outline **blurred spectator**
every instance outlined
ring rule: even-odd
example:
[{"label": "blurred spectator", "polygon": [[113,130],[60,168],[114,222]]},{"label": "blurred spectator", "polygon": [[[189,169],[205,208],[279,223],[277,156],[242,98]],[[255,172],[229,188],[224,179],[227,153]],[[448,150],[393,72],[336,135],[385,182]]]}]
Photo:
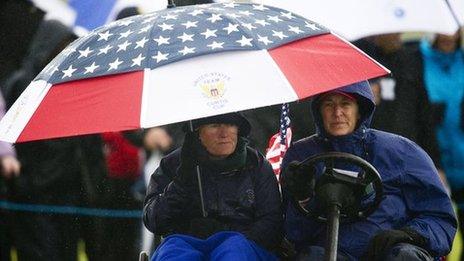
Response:
[{"label": "blurred spectator", "polygon": [[[372,122],[373,128],[398,134],[414,141],[424,149],[434,161],[436,167],[440,170],[440,152],[439,152],[433,126],[429,124],[431,119],[431,107],[426,93],[417,78],[417,73],[413,71],[413,61],[417,60],[417,54],[413,54],[403,45],[399,33],[394,33],[369,37],[353,42],[357,46],[386,67],[391,70],[391,75],[374,79],[370,81],[375,97],[376,109]],[[408,46],[414,46],[414,44],[408,44]]]},{"label": "blurred spectator", "polygon": [[0,15],[0,62],[0,82],[7,77],[20,66],[21,62],[27,51],[29,45],[44,15],[44,11],[37,9],[31,1],[23,0],[1,0]]},{"label": "blurred spectator", "polygon": [[[33,204],[50,205],[85,206],[98,207],[101,196],[105,191],[104,180],[106,171],[103,159],[101,139],[97,136],[89,136],[80,138],[72,138],[16,144],[16,149],[19,160],[22,166],[20,176],[13,179],[9,187],[10,199],[16,202]],[[66,214],[55,214],[48,210],[43,213],[35,212],[13,212],[14,224],[14,242],[19,260],[76,260],[77,248],[77,242],[80,236],[86,238],[86,247],[88,251],[89,260],[103,260],[99,256],[99,242],[104,232],[101,227],[97,225],[99,219],[90,217],[82,217]],[[32,80],[45,66],[54,57],[76,37],[71,30],[59,22],[50,20],[42,22],[32,42],[27,55],[18,71],[14,72],[6,81],[4,87],[7,105],[11,105]]]},{"label": "blurred spectator", "polygon": [[438,34],[422,40],[419,47],[414,50],[419,53],[415,67],[411,69],[420,73],[417,76],[420,80],[422,84],[421,88],[425,89],[432,104],[434,118],[428,123],[432,126],[436,126],[436,134],[441,154],[441,164],[451,187],[452,197],[458,205],[460,224],[462,228],[463,223],[464,197],[464,163],[463,159],[464,151],[464,130],[462,127],[463,118],[464,88],[464,53],[460,45],[462,34],[458,31],[455,35],[450,36]]},{"label": "blurred spectator", "polygon": [[[140,175],[142,166],[144,159],[143,151],[133,144],[120,132],[102,133],[102,138],[104,142],[106,164],[108,169],[107,186],[107,190],[104,196],[104,208],[109,209],[132,210],[140,210],[142,206],[141,202],[134,198],[131,190]],[[106,232],[105,239],[101,243],[105,253],[103,257],[109,260],[130,260],[138,255],[139,250],[136,244],[139,237],[140,225],[140,221],[133,218],[112,218],[110,217],[103,220],[103,225]]]},{"label": "blurred spectator", "polygon": [[[110,209],[133,210],[138,210],[142,209],[143,198],[139,198],[133,193],[138,181],[143,180],[142,173],[145,160],[145,154],[143,148],[149,151],[165,151],[170,149],[172,142],[171,138],[164,128],[157,127],[149,129],[144,132],[140,131],[134,131],[103,133],[102,136],[105,146],[105,157],[108,170],[108,176],[106,181],[106,185],[107,190],[104,197],[104,208]],[[139,219],[129,218],[105,218],[103,221],[104,230],[107,232],[105,238],[101,243],[105,253],[103,257],[109,260],[119,260],[123,261],[132,259],[138,255],[140,242],[141,223]]]},{"label": "blurred spectator", "polygon": [[[20,163],[16,158],[16,154],[14,149],[12,145],[8,143],[4,142],[0,142],[0,200],[4,199],[8,199],[7,187],[6,183],[12,179],[19,176],[20,172]],[[0,208],[0,235],[2,235],[0,238],[0,260],[9,260],[10,258],[11,240],[12,242],[10,227],[11,229],[11,224],[10,215],[8,211]],[[5,110],[4,99],[0,93],[0,119],[4,116]]]}]

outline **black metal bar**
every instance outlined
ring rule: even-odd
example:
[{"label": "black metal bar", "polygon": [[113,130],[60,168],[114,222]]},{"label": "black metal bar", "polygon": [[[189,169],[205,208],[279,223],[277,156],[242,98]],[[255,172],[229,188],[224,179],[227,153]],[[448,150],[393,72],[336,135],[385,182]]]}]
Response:
[{"label": "black metal bar", "polygon": [[[198,185],[200,200],[202,215],[203,217],[207,217],[207,214],[204,201],[204,197],[203,193],[202,184],[201,173],[199,165],[196,165],[196,170]],[[190,119],[189,124],[189,128],[193,133],[193,123]]]},{"label": "black metal bar", "polygon": [[176,7],[174,0],[168,0],[168,3],[167,8],[172,8]]},{"label": "black metal bar", "polygon": [[325,250],[325,261],[336,261],[337,257],[338,237],[339,228],[340,208],[339,204],[333,204],[329,207],[328,211],[327,230],[327,240]]},{"label": "black metal bar", "polygon": [[457,15],[455,11],[452,7],[451,3],[447,0],[445,0],[445,2],[447,5],[454,19],[458,25],[459,28],[460,26],[460,22]]},{"label": "black metal bar", "polygon": [[198,184],[198,185],[200,197],[200,201],[201,205],[202,215],[203,217],[207,217],[207,214],[205,206],[203,193],[202,184],[200,168],[197,164],[196,169],[197,176]]}]

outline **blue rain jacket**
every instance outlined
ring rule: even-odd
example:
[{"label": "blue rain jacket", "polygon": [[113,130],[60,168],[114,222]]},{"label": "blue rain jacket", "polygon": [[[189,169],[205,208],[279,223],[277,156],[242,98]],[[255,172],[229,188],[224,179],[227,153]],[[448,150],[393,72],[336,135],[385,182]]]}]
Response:
[{"label": "blue rain jacket", "polygon": [[[300,161],[319,153],[331,151],[336,151],[354,154],[367,160],[379,171],[383,183],[384,197],[377,210],[366,219],[348,224],[340,224],[338,250],[357,260],[366,252],[370,239],[381,230],[398,229],[405,227],[412,228],[428,240],[427,250],[433,255],[438,256],[446,255],[450,250],[455,234],[457,225],[451,202],[440,180],[436,169],[430,157],[415,143],[403,137],[369,128],[370,123],[375,106],[371,89],[366,81],[342,87],[340,91],[352,94],[357,99],[361,116],[357,127],[353,133],[343,136],[334,137],[327,134],[323,128],[317,96],[314,98],[311,107],[317,130],[315,135],[298,141],[291,146],[287,152],[281,169],[285,169],[289,162],[296,160]],[[286,200],[286,208],[285,229],[288,239],[295,243],[297,249],[312,245],[324,247],[326,238],[326,225],[309,218],[303,216]],[[288,199],[287,191],[284,191],[284,197]]]}]

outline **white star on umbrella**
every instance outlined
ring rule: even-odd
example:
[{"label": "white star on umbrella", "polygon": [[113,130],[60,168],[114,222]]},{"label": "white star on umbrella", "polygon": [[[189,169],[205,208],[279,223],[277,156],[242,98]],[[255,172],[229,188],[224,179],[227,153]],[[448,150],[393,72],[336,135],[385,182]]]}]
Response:
[{"label": "white star on umbrella", "polygon": [[309,22],[305,21],[305,27],[309,28],[313,30],[320,30],[320,28],[318,28],[316,24],[312,23],[307,23]]},{"label": "white star on umbrella", "polygon": [[93,73],[95,70],[96,69],[100,66],[98,65],[96,65],[94,61],[91,66],[85,67],[86,72],[85,70],[84,74],[90,73]]},{"label": "white star on umbrella", "polygon": [[193,22],[191,21],[187,21],[186,23],[182,23],[182,26],[183,24],[186,28],[187,29],[191,27],[197,27],[197,25],[198,21]]},{"label": "white star on umbrella", "polygon": [[158,52],[156,56],[152,56],[153,59],[156,59],[157,63],[159,63],[161,61],[169,59],[167,57],[169,54],[168,53],[164,54],[159,51]]},{"label": "white star on umbrella", "polygon": [[122,51],[120,50],[126,51],[127,47],[132,44],[126,40],[123,44],[118,45],[119,48],[118,48],[117,52]]},{"label": "white star on umbrella", "polygon": [[77,69],[73,68],[71,64],[67,69],[62,71],[65,74],[61,77],[63,78],[67,77],[71,77],[72,75]]},{"label": "white star on umbrella", "polygon": [[253,46],[251,42],[254,39],[252,38],[247,38],[244,36],[243,35],[241,39],[236,41],[236,42],[241,43],[239,44],[243,47],[244,46]]},{"label": "white star on umbrella", "polygon": [[182,42],[189,41],[193,41],[193,38],[194,34],[187,34],[184,32],[182,36],[178,36],[177,38],[182,39]]},{"label": "white star on umbrella", "polygon": [[267,36],[263,36],[265,37],[258,35],[258,41],[259,41],[265,44],[266,45],[273,43],[273,41],[269,40]]},{"label": "white star on umbrella", "polygon": [[136,65],[139,66],[141,66],[142,59],[143,60],[146,58],[141,55],[143,54],[139,54],[136,58],[132,59],[133,63],[131,66],[132,67]]},{"label": "white star on umbrella", "polygon": [[108,45],[103,48],[101,48],[98,54],[107,54],[109,50],[113,48],[112,46]]},{"label": "white star on umbrella", "polygon": [[268,20],[272,21],[276,23],[277,23],[284,21],[277,16],[268,16]]},{"label": "white star on umbrella", "polygon": [[160,37],[156,39],[155,37],[154,42],[155,40],[158,44],[158,46],[164,44],[169,44],[170,37],[165,38],[162,36],[158,36]]},{"label": "white star on umbrella", "polygon": [[184,49],[179,51],[179,53],[182,53],[182,55],[186,55],[190,53],[193,53],[191,54],[195,53],[195,47],[190,48],[186,46],[184,46]]},{"label": "white star on umbrella", "polygon": [[141,48],[143,48],[145,44],[148,40],[149,39],[146,39],[145,37],[139,41],[136,42],[136,47],[133,49],[136,49],[140,47]]},{"label": "white star on umbrella", "polygon": [[92,50],[88,47],[84,50],[79,50],[80,55],[79,56],[78,58],[85,57],[86,57],[91,53],[94,51]]},{"label": "white star on umbrella", "polygon": [[299,27],[295,26],[288,25],[289,27],[289,31],[291,31],[297,34],[303,33],[305,31],[302,31]]},{"label": "white star on umbrella", "polygon": [[228,34],[233,33],[231,32],[237,31],[237,32],[239,31],[237,27],[238,27],[238,24],[233,24],[229,23],[227,27],[223,28],[223,30],[226,30]]},{"label": "white star on umbrella", "polygon": [[207,46],[211,48],[212,48],[212,50],[221,48],[225,48],[222,45],[225,43],[223,42],[219,42],[219,43],[215,41],[212,42],[214,43],[207,45]]},{"label": "white star on umbrella", "polygon": [[217,37],[216,33],[217,31],[218,30],[214,30],[206,29],[206,31],[202,33],[199,34],[206,36],[205,37],[205,39],[208,39],[210,37]]},{"label": "white star on umbrella", "polygon": [[109,67],[110,66],[108,70],[108,71],[114,69],[114,70],[118,68],[119,65],[123,63],[121,60],[120,62],[118,57],[116,60],[111,63],[109,63]]},{"label": "white star on umbrella", "polygon": [[272,30],[273,32],[273,34],[272,35],[281,39],[282,39],[289,37],[285,35],[285,33],[284,35],[282,31],[276,31]]},{"label": "white star on umbrella", "polygon": [[271,24],[262,19],[255,19],[255,23],[259,24],[263,26],[269,25]]},{"label": "white star on umbrella", "polygon": [[223,20],[222,19],[220,14],[212,14],[211,17],[206,19],[207,20],[211,22],[211,23],[215,23],[217,21]]},{"label": "white star on umbrella", "polygon": [[110,33],[108,32],[110,31],[107,31],[103,33],[98,33],[99,37],[100,38],[96,41],[100,41],[103,40],[108,41],[109,37],[114,34]]},{"label": "white star on umbrella", "polygon": [[287,18],[288,19],[293,19],[294,18],[292,13],[290,12],[281,12],[281,15]]},{"label": "white star on umbrella", "polygon": [[173,26],[172,24],[168,24],[164,23],[160,25],[157,25],[162,28],[162,31],[169,30],[173,30]]}]

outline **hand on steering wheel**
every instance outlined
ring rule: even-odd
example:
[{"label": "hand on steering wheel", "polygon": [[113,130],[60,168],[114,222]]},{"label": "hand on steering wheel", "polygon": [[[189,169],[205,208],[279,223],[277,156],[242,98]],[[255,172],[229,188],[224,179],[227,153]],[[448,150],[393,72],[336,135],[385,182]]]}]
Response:
[{"label": "hand on steering wheel", "polygon": [[[359,157],[348,153],[336,152],[330,152],[315,155],[300,162],[294,162],[292,165],[292,173],[302,172],[302,169],[315,171],[316,165],[323,164],[324,173],[318,178],[316,184],[312,186],[306,182],[305,185],[300,179],[298,184],[305,187],[307,189],[299,188],[302,191],[314,190],[314,203],[309,208],[305,205],[299,204],[297,194],[293,195],[295,200],[294,204],[297,209],[304,214],[325,221],[327,218],[327,208],[332,204],[336,204],[340,205],[341,211],[340,216],[342,222],[349,222],[357,219],[366,217],[372,213],[377,208],[381,201],[383,193],[381,178],[378,172],[370,163]],[[361,170],[358,172],[350,171],[334,168],[336,162],[351,166]],[[368,190],[371,190],[375,195],[372,200],[365,204],[361,204],[361,200]],[[293,191],[288,189],[289,193]],[[297,177],[299,175],[292,175]]]}]

